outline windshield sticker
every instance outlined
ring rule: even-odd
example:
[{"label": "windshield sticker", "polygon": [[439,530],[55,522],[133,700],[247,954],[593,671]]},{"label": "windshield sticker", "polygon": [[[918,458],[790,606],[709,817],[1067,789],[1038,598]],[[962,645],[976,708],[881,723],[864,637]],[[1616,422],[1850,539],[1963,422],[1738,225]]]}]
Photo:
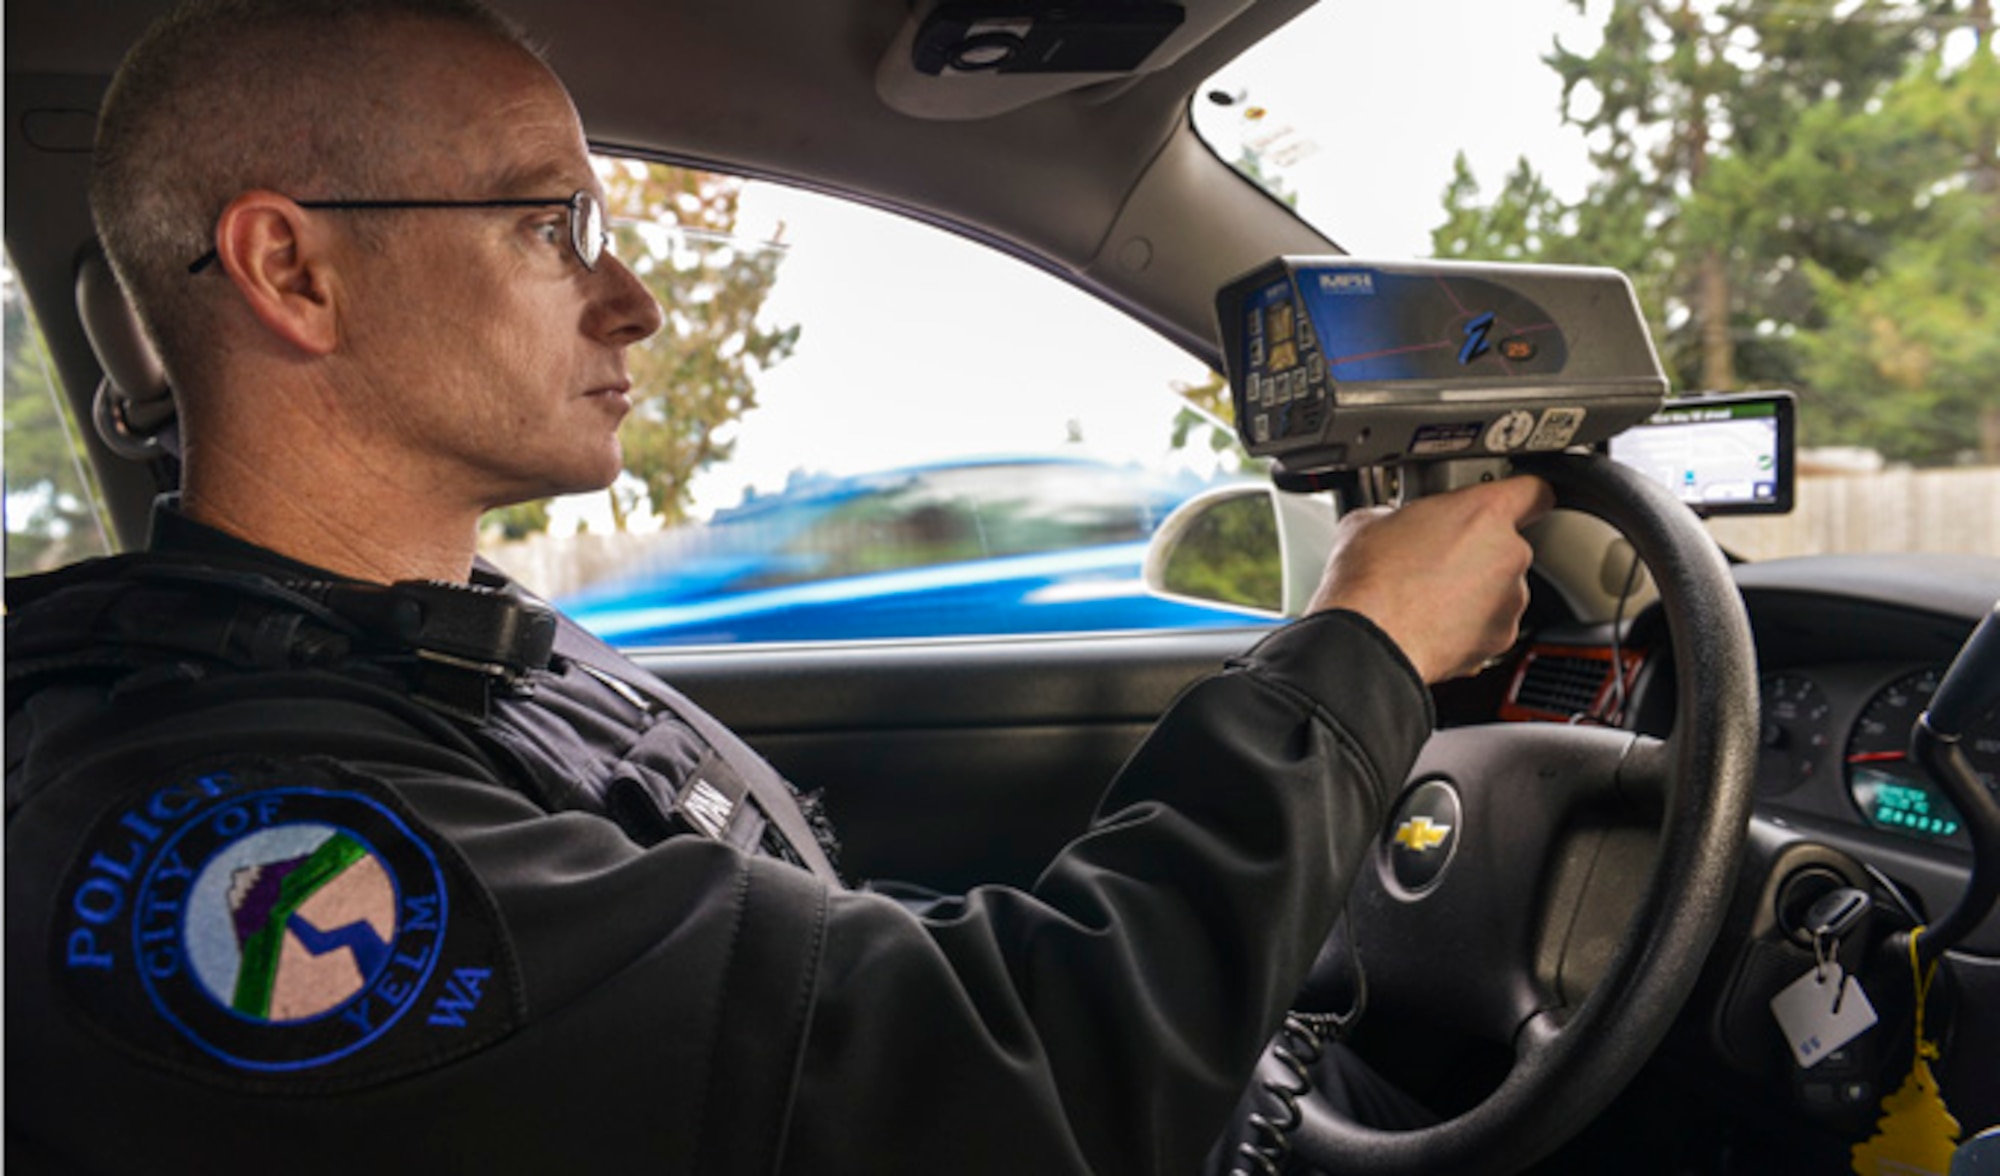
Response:
[{"label": "windshield sticker", "polygon": [[64,988],[92,1019],[138,1051],[209,1078],[276,1086],[288,1075],[309,1075],[317,1087],[385,1080],[486,1045],[514,1029],[523,1006],[516,968],[493,902],[448,845],[423,832],[386,786],[326,764],[257,762],[189,775],[158,786],[99,824],[62,891],[53,947]]}]

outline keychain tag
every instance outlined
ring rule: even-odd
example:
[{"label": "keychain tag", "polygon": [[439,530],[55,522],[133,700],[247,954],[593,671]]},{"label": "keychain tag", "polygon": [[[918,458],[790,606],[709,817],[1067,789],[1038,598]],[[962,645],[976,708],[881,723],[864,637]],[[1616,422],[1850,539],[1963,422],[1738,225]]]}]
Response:
[{"label": "keychain tag", "polygon": [[1878,1016],[1856,979],[1846,975],[1837,962],[1827,962],[1808,971],[1771,1000],[1770,1006],[1800,1068],[1809,1068],[1874,1025]]}]

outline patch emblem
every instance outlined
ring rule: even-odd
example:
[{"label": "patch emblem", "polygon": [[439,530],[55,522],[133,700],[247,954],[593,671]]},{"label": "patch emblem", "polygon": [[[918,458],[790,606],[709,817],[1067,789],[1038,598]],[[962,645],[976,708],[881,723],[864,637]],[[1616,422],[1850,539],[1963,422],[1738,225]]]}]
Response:
[{"label": "patch emblem", "polygon": [[69,993],[121,1042],[169,1062],[236,1078],[310,1076],[320,1085],[377,1081],[442,1061],[493,1041],[519,1023],[522,1006],[517,972],[493,902],[449,845],[425,832],[386,786],[326,763],[235,765],[168,783],[104,819],[72,869],[57,923],[56,961]]}]

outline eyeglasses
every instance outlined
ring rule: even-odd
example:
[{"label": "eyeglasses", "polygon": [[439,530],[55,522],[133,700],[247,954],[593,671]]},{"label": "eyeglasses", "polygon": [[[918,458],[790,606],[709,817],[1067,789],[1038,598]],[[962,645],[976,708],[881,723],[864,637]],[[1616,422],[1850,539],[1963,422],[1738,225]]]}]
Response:
[{"label": "eyeglasses", "polygon": [[[567,206],[570,244],[577,258],[587,271],[594,271],[607,246],[604,210],[598,198],[588,190],[579,190],[565,198],[529,198],[478,200],[410,199],[295,201],[300,208],[326,210],[493,209]],[[199,273],[218,260],[217,250],[211,249],[188,266],[189,274]]]}]

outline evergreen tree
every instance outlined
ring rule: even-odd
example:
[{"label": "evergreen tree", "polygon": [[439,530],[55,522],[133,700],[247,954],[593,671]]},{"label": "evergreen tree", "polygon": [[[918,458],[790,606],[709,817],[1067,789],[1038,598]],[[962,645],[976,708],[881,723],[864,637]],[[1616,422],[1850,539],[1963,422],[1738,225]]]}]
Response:
[{"label": "evergreen tree", "polygon": [[[2000,74],[1992,51],[1990,0],[1747,0],[1698,5],[1691,0],[1614,0],[1599,45],[1587,55],[1558,46],[1545,60],[1563,77],[1563,118],[1584,133],[1598,177],[1574,206],[1554,199],[1524,160],[1489,205],[1461,161],[1433,244],[1440,256],[1612,264],[1632,276],[1675,386],[1711,390],[1780,385],[1801,390],[1805,437],[1811,444],[1864,440],[1897,459],[1949,461],[1974,439],[1985,460],[2000,460],[2000,402],[1981,381],[1991,369],[2000,283],[1994,273]],[[1973,51],[1948,67],[1944,50],[1952,33],[1972,39]]]},{"label": "evergreen tree", "polygon": [[[1936,56],[1888,90],[1875,117],[1850,122],[1882,121],[1917,134],[1916,146],[1899,147],[1903,193],[1867,225],[1895,224],[1898,231],[1882,234],[1867,264],[1849,276],[1816,261],[1805,266],[1825,325],[1798,338],[1803,370],[1824,424],[1807,417],[1808,438],[1839,439],[1843,432],[1864,432],[1892,459],[1945,464],[1968,456],[1987,463],[2000,462],[2000,396],[1992,381],[2000,359],[2000,195],[1996,188],[1995,128],[2000,125],[2000,61],[1991,52],[1990,15],[1975,54],[1961,67],[1948,70]],[[1864,124],[1828,128],[1831,139],[1873,147]],[[1870,152],[1851,166],[1880,170],[1885,152]]]},{"label": "evergreen tree", "polygon": [[1519,158],[1492,203],[1484,206],[1478,200],[1481,189],[1462,150],[1455,156],[1453,177],[1444,194],[1445,221],[1432,231],[1432,250],[1435,257],[1503,261],[1554,261],[1561,258],[1574,238],[1573,213],[1555,196],[1525,157]]}]

